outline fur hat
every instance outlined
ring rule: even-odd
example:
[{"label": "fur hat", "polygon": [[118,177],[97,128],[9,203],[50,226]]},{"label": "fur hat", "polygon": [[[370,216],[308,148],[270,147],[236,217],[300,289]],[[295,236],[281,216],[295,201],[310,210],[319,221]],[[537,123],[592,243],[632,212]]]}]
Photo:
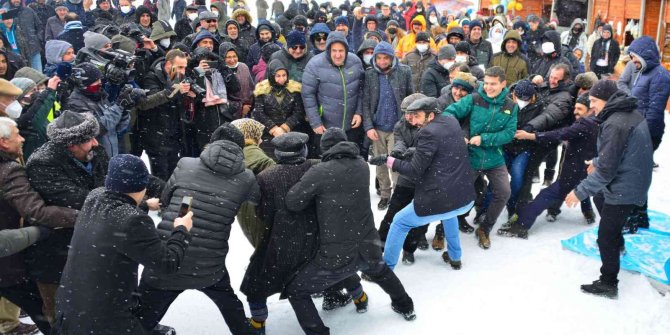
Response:
[{"label": "fur hat", "polygon": [[261,47],[261,57],[266,63],[266,64],[270,62],[271,56],[276,52],[282,49],[281,48],[281,47],[275,43],[268,43]]},{"label": "fur hat", "polygon": [[452,86],[457,86],[462,88],[468,92],[469,93],[470,93],[475,89],[477,85],[476,83],[476,79],[472,74],[464,72],[459,72],[455,77],[453,81],[452,82]]},{"label": "fur hat", "polygon": [[592,88],[594,84],[598,81],[597,75],[593,72],[587,72],[576,75],[575,82],[574,82],[576,86],[582,89],[588,89]]},{"label": "fur hat", "polygon": [[618,88],[615,81],[605,79],[601,79],[593,85],[589,92],[590,96],[597,98],[601,100],[608,101],[611,96],[618,91]]},{"label": "fur hat", "polygon": [[239,130],[239,129],[229,123],[225,123],[217,128],[213,133],[210,140],[210,143],[221,140],[226,140],[237,144],[240,148],[244,148],[244,136]]},{"label": "fur hat", "polygon": [[265,126],[259,122],[253,119],[247,118],[243,118],[232,121],[231,124],[240,130],[244,137],[245,145],[250,144],[257,144],[260,140],[262,136]]},{"label": "fur hat", "polygon": [[66,146],[74,145],[84,143],[99,135],[100,128],[98,122],[92,114],[88,113],[81,113],[66,110],[61,113],[62,114],[47,126],[47,135],[50,140],[55,143]]},{"label": "fur hat", "polygon": [[105,181],[105,187],[108,191],[126,194],[140,192],[146,189],[149,181],[149,174],[147,168],[142,159],[136,156],[128,154],[119,154],[112,158],[109,162],[107,175]]},{"label": "fur hat", "polygon": [[347,136],[345,132],[340,128],[333,127],[326,130],[322,136],[320,142],[321,152],[324,153],[330,149],[337,144],[341,142],[347,141]]}]

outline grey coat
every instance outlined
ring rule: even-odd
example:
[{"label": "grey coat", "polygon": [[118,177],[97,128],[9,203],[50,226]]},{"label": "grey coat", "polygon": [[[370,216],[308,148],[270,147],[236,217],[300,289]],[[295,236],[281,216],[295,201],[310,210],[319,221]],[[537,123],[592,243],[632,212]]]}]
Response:
[{"label": "grey coat", "polygon": [[393,89],[394,97],[396,101],[398,119],[402,119],[403,114],[400,108],[403,99],[414,92],[412,84],[412,72],[409,66],[403,64],[399,64],[397,58],[394,57],[392,68],[388,74],[383,74],[373,61],[373,67],[369,69],[365,72],[365,77],[363,89],[363,96],[365,97],[362,102],[363,122],[363,126],[366,131],[374,128],[374,116],[377,111],[379,100],[389,98],[380,96],[379,77],[384,75],[388,76],[388,79]]},{"label": "grey coat", "polygon": [[48,19],[46,23],[45,32],[45,41],[56,39],[59,34],[64,30],[64,26],[65,22],[60,20],[57,16],[53,16]]},{"label": "grey coat", "polygon": [[436,56],[430,52],[427,52],[422,55],[415,49],[409,53],[403,58],[402,63],[407,65],[411,68],[412,76],[412,80],[414,91],[416,92],[420,91],[420,84],[422,75],[428,67],[436,58]]},{"label": "grey coat", "polygon": [[44,43],[42,40],[44,35],[44,23],[40,22],[38,15],[30,8],[26,7],[21,7],[18,14],[14,19],[14,24],[16,27],[17,40],[19,40],[21,53],[24,58],[28,60],[34,55],[40,52]]}]

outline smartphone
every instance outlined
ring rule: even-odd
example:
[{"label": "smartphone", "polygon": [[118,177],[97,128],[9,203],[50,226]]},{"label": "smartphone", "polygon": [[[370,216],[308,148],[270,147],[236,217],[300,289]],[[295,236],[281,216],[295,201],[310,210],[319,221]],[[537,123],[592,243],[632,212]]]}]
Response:
[{"label": "smartphone", "polygon": [[206,61],[206,62],[209,66],[210,68],[214,68],[214,69],[218,68],[219,64],[219,62],[217,61]]},{"label": "smartphone", "polygon": [[184,196],[186,197],[183,197],[179,212],[178,217],[183,217],[191,211],[192,202],[193,198],[189,196]]}]

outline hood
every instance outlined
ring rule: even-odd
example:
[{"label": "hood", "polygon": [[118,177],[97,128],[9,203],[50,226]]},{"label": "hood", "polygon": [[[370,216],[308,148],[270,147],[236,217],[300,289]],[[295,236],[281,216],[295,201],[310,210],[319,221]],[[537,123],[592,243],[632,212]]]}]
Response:
[{"label": "hood", "polygon": [[238,31],[238,35],[239,34],[240,28],[239,24],[235,19],[231,19],[226,21],[224,26],[225,30],[225,31],[221,33],[227,34],[227,27],[230,25],[235,25]]},{"label": "hood", "polygon": [[387,42],[386,41],[382,41],[375,47],[373,57],[372,63],[375,69],[379,72],[382,70],[378,68],[375,60],[377,55],[382,54],[391,56],[393,59],[391,66],[391,68],[395,68],[397,64],[398,61],[396,57],[395,58],[395,53],[393,47]]},{"label": "hood", "polygon": [[233,19],[237,18],[237,16],[241,15],[245,16],[246,20],[245,26],[246,25],[250,25],[252,21],[252,18],[250,14],[247,10],[241,8],[236,10],[232,13],[231,18]]},{"label": "hood", "polygon": [[311,39],[318,33],[325,33],[330,35],[331,31],[327,24],[323,23],[317,23],[311,28],[310,33],[310,39]]},{"label": "hood", "polygon": [[226,176],[230,176],[238,174],[245,170],[244,156],[241,148],[235,143],[225,140],[220,140],[208,144],[200,155],[200,160],[208,169]]},{"label": "hood", "polygon": [[633,96],[629,95],[623,91],[619,90],[611,96],[605,105],[603,109],[596,117],[599,121],[603,122],[612,115],[617,112],[621,112],[628,113],[635,111],[637,107],[637,99]]},{"label": "hood", "polygon": [[[266,76],[270,84],[274,87],[280,87],[277,83],[276,83],[274,78],[277,71],[282,70],[282,69],[286,71],[288,76],[288,69],[283,63],[283,62],[277,59],[275,59],[270,61],[270,62],[267,66],[266,72]],[[288,79],[285,84],[281,86],[282,87],[286,87],[288,83]]]},{"label": "hood", "polygon": [[491,98],[487,96],[486,92],[484,90],[484,85],[480,85],[477,91],[479,94],[483,99],[484,100],[490,104],[502,107],[505,103],[505,100],[508,95],[509,91],[507,87],[503,88],[502,92],[495,98]]},{"label": "hood", "polygon": [[159,21],[154,22],[152,26],[152,33],[151,31],[150,39],[154,41],[158,41],[165,38],[169,38],[173,36],[177,36],[177,35],[172,28],[168,22],[161,20],[157,20]]},{"label": "hood", "polygon": [[577,24],[580,24],[582,27],[582,33],[584,33],[585,29],[585,25],[583,21],[579,18],[575,18],[571,24],[570,26],[570,30],[568,31],[572,32],[573,27]]},{"label": "hood", "polygon": [[218,38],[208,31],[203,29],[196,36],[193,41],[191,45],[191,49],[193,50],[197,48],[197,44],[202,40],[208,38],[212,39],[214,42],[214,50],[217,50],[219,47],[219,43]]},{"label": "hood", "polygon": [[256,29],[255,33],[256,39],[259,43],[259,45],[261,45],[260,40],[260,32],[261,28],[265,28],[269,29],[272,35],[271,41],[275,41],[277,38],[277,33],[274,28],[274,27],[270,22],[266,21],[260,23]]},{"label": "hood", "polygon": [[367,40],[363,40],[363,41],[356,52],[358,56],[362,58],[362,52],[367,49],[371,49],[369,48],[375,49],[378,43],[376,41],[369,39],[365,39]]},{"label": "hood", "polygon": [[68,50],[66,49],[73,48],[71,44],[65,41],[57,40],[50,40],[46,42],[45,49],[45,57],[48,64],[52,64],[54,65],[62,62],[62,55]]},{"label": "hood", "polygon": [[507,29],[507,25],[506,23],[507,21],[505,17],[503,16],[498,15],[493,18],[490,25],[491,25],[491,28],[497,22],[498,22],[506,29]]},{"label": "hood", "polygon": [[218,49],[220,57],[225,58],[226,53],[232,50],[236,52],[236,55],[238,52],[235,45],[233,43],[229,42],[222,42]]},{"label": "hood", "polygon": [[223,2],[218,1],[220,2],[212,2],[210,8],[213,7],[217,8],[219,17],[219,21],[223,20],[226,18],[224,14],[227,13],[227,12],[226,4]]},{"label": "hood", "polygon": [[155,22],[156,18],[147,7],[146,7],[142,5],[138,7],[137,8],[135,17],[135,21],[139,26],[140,18],[143,14],[149,14],[151,22],[152,25]]},{"label": "hood", "polygon": [[333,145],[330,149],[323,153],[322,157],[322,161],[325,162],[336,159],[349,158],[355,158],[359,157],[360,149],[355,143],[347,141],[343,141]]},{"label": "hood", "polygon": [[658,48],[656,42],[648,36],[642,36],[634,40],[628,49],[629,53],[633,54],[641,60],[642,66],[641,71],[646,72],[653,69],[660,64],[659,57],[660,59]]},{"label": "hood", "polygon": [[521,36],[518,31],[514,30],[508,30],[505,35],[503,40],[501,44],[501,50],[505,52],[505,45],[508,40],[512,39],[517,41],[518,42],[518,46],[517,50],[515,54],[519,53],[521,48],[522,42]]},{"label": "hood", "polygon": [[[329,62],[332,62],[330,54],[330,49],[332,44],[338,42],[343,43],[345,46],[345,50],[347,54],[349,51],[349,46],[345,36],[340,32],[335,31],[329,34],[327,40],[326,49],[327,57]],[[347,60],[348,56],[345,56],[345,65]]]},{"label": "hood", "polygon": [[462,27],[458,26],[450,29],[447,35],[447,42],[449,38],[449,37],[453,35],[457,35],[460,36],[461,40],[465,40],[465,33]]},{"label": "hood", "polygon": [[562,45],[560,39],[560,35],[557,31],[553,30],[549,30],[545,31],[542,38],[542,42],[549,41],[553,43],[554,44],[554,48],[556,52],[560,54],[562,47]]},{"label": "hood", "polygon": [[[421,31],[426,31],[426,27],[427,27],[426,23],[426,19],[422,16],[424,15],[419,15],[412,19],[411,23],[417,22],[421,23],[422,26]],[[412,28],[412,24],[409,25],[411,35],[412,34],[414,34],[414,32]]]}]

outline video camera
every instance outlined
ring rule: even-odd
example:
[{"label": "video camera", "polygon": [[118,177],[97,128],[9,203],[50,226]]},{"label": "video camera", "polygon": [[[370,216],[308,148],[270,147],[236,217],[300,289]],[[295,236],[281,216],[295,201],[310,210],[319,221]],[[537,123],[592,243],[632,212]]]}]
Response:
[{"label": "video camera", "polygon": [[112,84],[121,85],[133,80],[136,72],[134,66],[137,59],[134,55],[122,50],[108,49],[110,50],[93,50],[93,52],[96,57],[91,59],[90,62],[99,67],[103,68],[105,79]]},{"label": "video camera", "polygon": [[67,92],[71,91],[75,87],[80,87],[84,84],[81,83],[86,79],[84,70],[79,68],[73,68],[70,63],[63,62],[58,64],[56,71],[56,75],[61,79],[57,89],[60,92]]}]

